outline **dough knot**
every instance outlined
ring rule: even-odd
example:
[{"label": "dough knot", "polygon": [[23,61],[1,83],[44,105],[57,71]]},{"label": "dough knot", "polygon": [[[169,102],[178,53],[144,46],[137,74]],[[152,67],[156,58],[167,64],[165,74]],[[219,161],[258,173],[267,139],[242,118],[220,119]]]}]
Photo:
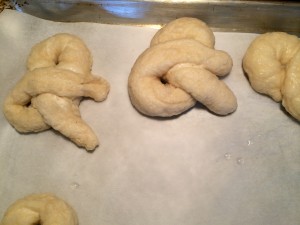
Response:
[{"label": "dough knot", "polygon": [[91,75],[92,57],[89,50],[82,40],[72,34],[61,34],[57,34],[35,45],[32,49],[27,61],[27,72],[15,86],[6,98],[4,104],[4,114],[11,125],[20,132],[37,132],[52,128],[58,131],[70,139],[76,144],[89,150],[95,149],[98,144],[98,138],[90,127],[81,118],[78,106],[83,97],[89,97],[96,101],[102,101],[106,99],[109,91],[109,85],[107,81],[100,77]]},{"label": "dough knot", "polygon": [[288,34],[283,32],[271,32],[260,35],[251,43],[244,56],[243,61],[243,67],[249,79],[252,88],[259,93],[269,95],[274,101],[278,102],[282,101],[282,104],[291,115],[298,120],[300,120],[300,41],[297,36]]},{"label": "dough knot", "polygon": [[144,51],[137,59],[130,72],[128,83],[129,94],[131,101],[135,108],[145,115],[165,117],[177,115],[194,106],[197,101],[203,104],[211,111],[220,115],[226,115],[235,111],[237,107],[237,101],[235,96],[223,81],[219,80],[218,77],[225,76],[231,71],[232,65],[232,58],[225,52],[214,49],[215,38],[213,33],[209,27],[203,22],[197,19],[184,17],[170,22],[161,29],[154,35],[149,48]]},{"label": "dough knot", "polygon": [[75,211],[71,206],[61,199],[52,194],[48,193],[41,194],[35,194],[29,195],[23,198],[16,201],[9,207],[5,213],[0,225],[31,225],[35,224],[60,225],[78,225],[78,219]]}]

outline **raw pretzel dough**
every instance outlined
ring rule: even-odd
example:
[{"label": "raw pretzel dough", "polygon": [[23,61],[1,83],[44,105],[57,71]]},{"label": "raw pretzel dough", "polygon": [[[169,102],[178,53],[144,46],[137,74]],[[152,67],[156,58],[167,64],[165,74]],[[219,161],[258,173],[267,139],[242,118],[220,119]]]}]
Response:
[{"label": "raw pretzel dough", "polygon": [[70,206],[65,202],[52,194],[33,194],[18,200],[8,208],[0,224],[1,225],[31,225],[35,224],[52,225],[77,225],[78,221],[76,213],[71,206]]},{"label": "raw pretzel dough", "polygon": [[101,101],[105,100],[109,91],[109,83],[102,78],[91,75],[92,59],[90,52],[82,40],[75,36],[68,34],[57,34],[34,46],[28,58],[27,65],[28,71],[12,90],[4,101],[4,114],[11,125],[20,132],[37,132],[45,130],[51,127],[69,138],[78,145],[90,150],[95,149],[98,144],[98,138],[90,127],[82,120],[78,107],[82,97],[89,97],[97,101]]},{"label": "raw pretzel dough", "polygon": [[169,23],[157,32],[153,38],[150,47],[139,56],[134,65],[129,76],[128,85],[129,96],[133,105],[142,113],[151,116],[156,116],[167,117],[179,114],[194,106],[197,101],[201,102],[210,110],[217,114],[224,115],[231,113],[236,110],[237,106],[236,98],[229,88],[221,81],[216,76],[226,76],[231,70],[232,66],[232,59],[227,53],[220,51],[214,49],[214,37],[213,33],[207,25],[203,22],[194,18],[180,18]]},{"label": "raw pretzel dough", "polygon": [[282,104],[291,115],[298,120],[300,120],[300,39],[296,36],[281,32],[271,32],[259,36],[252,42],[247,50],[243,59],[243,67],[249,78],[250,83],[254,90],[260,93],[271,96],[276,102],[282,101]]}]

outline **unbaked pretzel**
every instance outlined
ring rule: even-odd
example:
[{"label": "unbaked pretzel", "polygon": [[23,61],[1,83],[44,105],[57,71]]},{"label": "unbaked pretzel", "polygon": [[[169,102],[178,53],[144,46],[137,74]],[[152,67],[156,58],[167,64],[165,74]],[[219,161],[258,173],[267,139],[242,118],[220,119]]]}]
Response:
[{"label": "unbaked pretzel", "polygon": [[214,37],[213,33],[205,23],[195,18],[180,18],[169,23],[159,30],[152,39],[150,47],[143,52],[138,58],[132,68],[128,82],[128,88],[130,99],[135,108],[144,114],[151,116],[167,117],[179,114],[194,106],[197,101],[201,102],[210,110],[217,114],[224,115],[234,112],[237,107],[236,97],[224,82],[220,81],[216,76],[225,76],[231,71],[232,65],[232,59],[227,53],[220,51],[214,49]]},{"label": "unbaked pretzel", "polygon": [[11,125],[20,132],[37,132],[45,130],[51,127],[69,138],[78,145],[90,150],[95,149],[98,144],[98,138],[90,127],[82,120],[78,107],[82,97],[89,97],[97,101],[102,101],[106,98],[109,91],[109,83],[102,78],[91,75],[92,59],[90,52],[82,40],[73,35],[67,34],[57,34],[34,46],[28,58],[27,65],[28,71],[16,85],[9,94],[5,100],[4,107],[4,114]]},{"label": "unbaked pretzel", "polygon": [[5,213],[0,225],[31,225],[35,224],[52,225],[78,225],[78,219],[76,213],[73,208],[64,201],[52,194],[33,194],[18,200],[9,207]]},{"label": "unbaked pretzel", "polygon": [[298,120],[300,120],[300,42],[299,37],[282,32],[269,32],[271,33],[266,33],[259,36],[252,42],[247,50],[243,59],[243,67],[249,78],[250,83],[254,90],[260,93],[265,94],[273,98],[274,101],[278,102],[282,101],[282,104],[291,115]]}]

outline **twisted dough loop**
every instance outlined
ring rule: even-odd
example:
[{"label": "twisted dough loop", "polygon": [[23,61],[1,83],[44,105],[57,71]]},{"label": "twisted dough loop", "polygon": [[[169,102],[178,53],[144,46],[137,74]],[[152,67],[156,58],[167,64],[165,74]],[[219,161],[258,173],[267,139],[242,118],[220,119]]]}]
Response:
[{"label": "twisted dough loop", "polygon": [[258,92],[272,97],[274,101],[278,102],[282,101],[282,104],[291,115],[298,120],[300,120],[300,41],[297,36],[296,36],[281,32],[272,32],[270,33],[266,33],[259,36],[252,42],[247,50],[243,59],[243,67],[249,78],[250,83],[253,89]]},{"label": "twisted dough loop", "polygon": [[218,114],[223,115],[229,114],[236,110],[237,106],[236,98],[229,88],[215,76],[224,76],[228,74],[232,67],[232,61],[230,57],[227,53],[213,49],[214,43],[214,37],[213,32],[209,29],[205,23],[194,18],[181,18],[171,22],[158,31],[152,39],[150,47],[139,56],[134,65],[129,76],[128,85],[129,95],[132,103],[141,113],[151,116],[159,116],[166,117],[179,114],[194,106],[197,101],[201,102],[210,110]]},{"label": "twisted dough loop", "polygon": [[30,225],[34,224],[53,225],[77,225],[78,221],[76,213],[71,206],[59,198],[52,194],[33,194],[18,200],[8,208],[0,224],[1,225]]},{"label": "twisted dough loop", "polygon": [[82,120],[78,107],[82,97],[89,97],[97,101],[101,101],[105,100],[109,91],[109,83],[102,78],[91,75],[92,59],[90,52],[81,39],[69,34],[57,34],[41,42],[34,46],[28,58],[27,65],[28,71],[16,85],[7,97],[4,103],[4,113],[8,121],[20,132],[37,132],[45,130],[51,127],[69,138],[79,146],[85,147],[88,151],[95,149],[99,142],[97,137],[91,128]]}]

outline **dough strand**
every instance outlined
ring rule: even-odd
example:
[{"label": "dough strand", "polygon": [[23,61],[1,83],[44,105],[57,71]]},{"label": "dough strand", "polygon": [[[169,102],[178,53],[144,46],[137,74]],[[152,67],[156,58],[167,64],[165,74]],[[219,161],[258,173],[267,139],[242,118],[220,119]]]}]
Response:
[{"label": "dough strand", "polygon": [[45,193],[41,194],[35,194],[29,195],[23,198],[18,200],[9,207],[5,213],[0,225],[31,225],[35,224],[52,225],[78,225],[78,219],[76,213],[72,207],[64,201],[54,195],[50,193]]},{"label": "dough strand", "polygon": [[57,34],[34,46],[28,58],[27,63],[28,71],[14,87],[6,98],[4,104],[4,114],[13,127],[20,132],[37,132],[52,128],[58,131],[70,139],[76,144],[89,150],[93,150],[98,146],[99,142],[97,137],[91,128],[81,118],[78,107],[83,97],[88,97],[99,102],[105,100],[109,91],[109,84],[105,79],[91,75],[92,59],[91,55],[83,41],[74,35],[66,34]]},{"label": "dough strand", "polygon": [[254,90],[260,93],[268,95],[276,102],[282,102],[282,104],[291,115],[298,120],[300,120],[300,41],[297,36],[288,34],[283,32],[271,32],[260,35],[251,43],[246,52],[243,59],[243,67],[249,79],[251,85]]},{"label": "dough strand", "polygon": [[[217,50],[213,48],[215,42],[213,33],[205,23],[194,18],[180,18],[169,23],[156,33],[151,42],[150,47],[143,52],[137,59],[131,70],[128,81],[128,88],[130,99],[133,105],[137,110],[146,115],[153,116],[167,117],[180,114],[195,105],[196,101],[198,101],[205,105],[208,109],[219,115],[226,115],[235,111],[237,107],[237,102],[236,98],[232,92],[223,81],[219,80],[216,76],[225,76],[231,71],[232,65],[232,59],[226,52]],[[218,92],[223,94],[216,94]]]}]

